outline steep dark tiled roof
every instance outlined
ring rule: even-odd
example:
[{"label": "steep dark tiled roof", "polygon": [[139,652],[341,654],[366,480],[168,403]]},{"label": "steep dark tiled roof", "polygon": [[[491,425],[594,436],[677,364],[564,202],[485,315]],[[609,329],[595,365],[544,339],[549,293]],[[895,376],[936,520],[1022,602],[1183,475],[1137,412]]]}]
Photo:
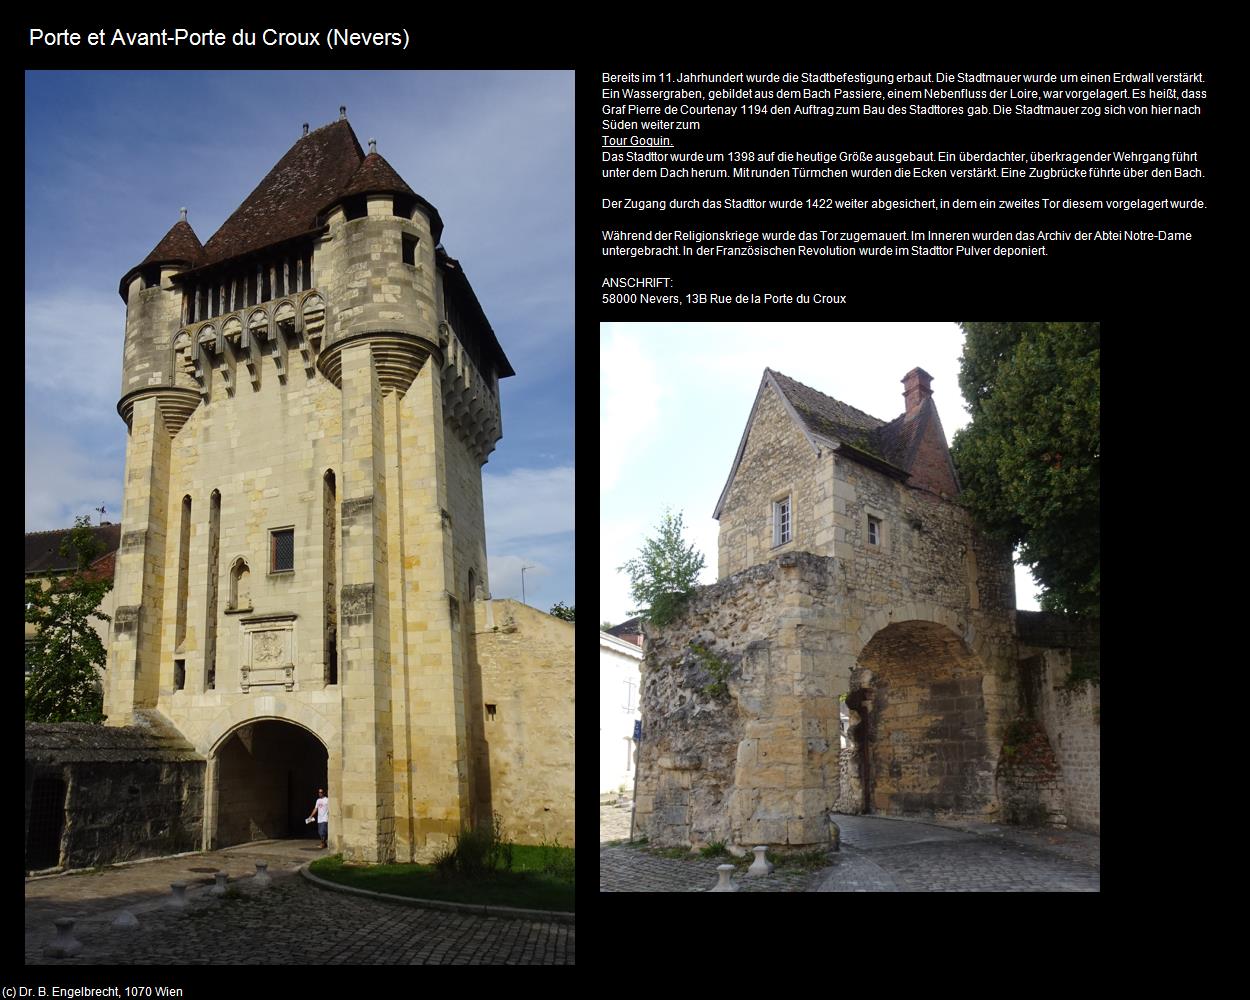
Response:
[{"label": "steep dark tiled roof", "polygon": [[330,203],[352,195],[375,193],[398,193],[416,197],[415,193],[411,189],[380,154],[373,152],[365,157],[345,186]]},{"label": "steep dark tiled roof", "polygon": [[130,269],[123,277],[119,285],[119,291],[124,301],[127,287],[136,273],[152,264],[185,264],[193,267],[201,263],[204,257],[204,249],[193,229],[185,220],[179,220],[165,235],[141,263]]},{"label": "steep dark tiled roof", "polygon": [[287,240],[316,228],[319,211],[339,194],[355,174],[364,156],[353,130],[344,118],[300,138],[206,243],[203,265],[209,265]]},{"label": "steep dark tiled roof", "polygon": [[140,263],[139,268],[155,263],[188,263],[194,265],[200,262],[204,254],[204,249],[190,224],[183,219],[174,225],[146,258]]},{"label": "steep dark tiled roof", "polygon": [[[62,541],[68,534],[68,529],[58,529],[25,534],[25,574],[33,574],[69,572],[75,568],[73,561],[59,554]],[[120,542],[121,524],[105,524],[91,527],[92,534],[103,547],[102,555],[92,564],[92,570],[96,573],[104,572],[105,560],[118,549]]]},{"label": "steep dark tiled roof", "polygon": [[634,617],[603,631],[619,638],[625,636],[642,634],[642,621],[641,617]]},{"label": "steep dark tiled roof", "polygon": [[813,433],[871,451],[872,433],[884,426],[885,422],[770,369],[766,369],[804,422]]}]

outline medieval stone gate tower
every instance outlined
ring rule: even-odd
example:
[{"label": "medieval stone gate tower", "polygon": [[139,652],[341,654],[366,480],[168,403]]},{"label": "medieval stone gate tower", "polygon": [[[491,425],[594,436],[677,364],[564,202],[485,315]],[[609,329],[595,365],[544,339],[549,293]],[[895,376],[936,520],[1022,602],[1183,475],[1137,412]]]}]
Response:
[{"label": "medieval stone gate tower", "polygon": [[999,815],[1002,796],[996,772],[1016,696],[1016,614],[1010,549],[985,537],[955,500],[960,489],[931,392],[931,376],[917,367],[903,376],[905,412],[885,422],[769,369],[765,373],[718,507],[720,583],[697,591],[676,622],[652,630],[642,678],[643,737],[638,754],[637,828],[657,844],[826,845],[834,812],[987,818]]},{"label": "medieval stone gate tower", "polygon": [[490,794],[483,768],[480,667],[473,654],[475,598],[488,594],[481,468],[501,434],[498,381],[514,374],[458,262],[439,245],[443,224],[435,207],[411,190],[373,146],[366,155],[341,110],[339,121],[304,134],[214,235],[202,245],[184,216],[119,285],[127,310],[120,412],[128,427],[121,542],[115,580],[117,599],[105,708],[110,726],[134,724],[152,709],[169,719],[206,758],[205,840],[210,846],[288,833],[310,807],[317,785],[329,782],[333,847],[363,861],[418,857],[477,819]]}]

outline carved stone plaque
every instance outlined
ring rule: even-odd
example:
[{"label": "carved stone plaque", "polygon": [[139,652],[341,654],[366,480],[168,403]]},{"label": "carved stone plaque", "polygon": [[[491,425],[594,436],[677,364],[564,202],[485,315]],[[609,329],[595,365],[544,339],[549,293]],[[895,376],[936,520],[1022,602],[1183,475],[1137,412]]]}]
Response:
[{"label": "carved stone plaque", "polygon": [[294,672],[296,649],[295,614],[251,616],[241,620],[243,649],[240,676],[242,691],[246,693],[253,686],[282,686],[288,691],[294,689]]}]

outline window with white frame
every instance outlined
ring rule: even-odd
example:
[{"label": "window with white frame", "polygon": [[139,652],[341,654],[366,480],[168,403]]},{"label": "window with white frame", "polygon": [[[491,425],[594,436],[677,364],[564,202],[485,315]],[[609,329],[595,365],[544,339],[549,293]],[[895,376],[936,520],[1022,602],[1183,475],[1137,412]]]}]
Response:
[{"label": "window with white frame", "polygon": [[868,543],[871,545],[881,545],[881,519],[869,515],[868,520]]},{"label": "window with white frame", "polygon": [[776,547],[788,543],[792,537],[792,516],[791,497],[787,497],[773,502],[773,546]]},{"label": "window with white frame", "polygon": [[625,702],[623,709],[630,712],[634,711],[635,707],[634,697],[635,689],[634,682],[625,679],[624,683],[626,691]]}]

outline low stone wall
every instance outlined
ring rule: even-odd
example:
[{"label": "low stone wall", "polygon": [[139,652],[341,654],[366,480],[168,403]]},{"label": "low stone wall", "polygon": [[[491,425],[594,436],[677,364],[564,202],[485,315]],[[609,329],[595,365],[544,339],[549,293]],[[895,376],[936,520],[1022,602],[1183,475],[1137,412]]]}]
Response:
[{"label": "low stone wall", "polygon": [[1054,614],[1021,612],[1019,616],[1023,706],[1026,713],[1042,723],[1057,765],[1062,788],[1062,811],[1069,826],[1089,832],[1100,833],[1100,685],[1095,680],[1072,678],[1074,663],[1080,676],[1096,675],[1101,653],[1098,624]]},{"label": "low stone wall", "polygon": [[643,736],[638,755],[637,829],[656,844],[699,846],[719,840],[737,848],[760,844],[828,844],[830,836],[829,815],[838,791],[838,684],[834,676],[833,635],[826,600],[832,586],[834,560],[797,552],[743,571],[692,596],[679,620],[662,629],[650,629],[642,673]]},{"label": "low stone wall", "polygon": [[[199,849],[202,845],[205,763],[183,739],[163,729],[149,726],[107,727],[76,723],[25,725],[25,804],[27,856],[54,862],[47,867],[78,868]],[[64,792],[63,814],[48,794]],[[54,835],[59,820],[59,845],[45,842]],[[32,829],[32,798],[36,800],[36,829]]]}]

